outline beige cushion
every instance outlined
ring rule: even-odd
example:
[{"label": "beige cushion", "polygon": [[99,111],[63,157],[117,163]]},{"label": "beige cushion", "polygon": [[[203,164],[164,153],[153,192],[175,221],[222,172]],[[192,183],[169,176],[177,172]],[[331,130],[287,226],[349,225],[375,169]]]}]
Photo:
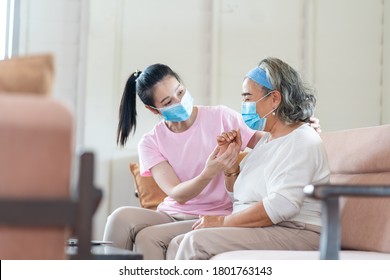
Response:
[{"label": "beige cushion", "polygon": [[4,60],[0,60],[0,93],[11,93],[18,92],[42,95],[47,95],[51,94],[53,85],[54,75],[54,63],[52,55],[33,55],[35,56],[15,57]]},{"label": "beige cushion", "polygon": [[152,177],[146,177],[140,175],[139,163],[130,163],[130,170],[134,178],[136,193],[138,196],[141,207],[149,209],[156,209],[158,205],[162,202],[167,195],[160,188]]}]

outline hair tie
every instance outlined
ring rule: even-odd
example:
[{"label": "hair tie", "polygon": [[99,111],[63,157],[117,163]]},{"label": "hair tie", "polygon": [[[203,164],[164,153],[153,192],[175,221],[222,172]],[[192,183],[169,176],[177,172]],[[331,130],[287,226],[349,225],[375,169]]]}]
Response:
[{"label": "hair tie", "polygon": [[138,68],[134,73],[134,75],[137,79],[140,74],[141,72]]}]

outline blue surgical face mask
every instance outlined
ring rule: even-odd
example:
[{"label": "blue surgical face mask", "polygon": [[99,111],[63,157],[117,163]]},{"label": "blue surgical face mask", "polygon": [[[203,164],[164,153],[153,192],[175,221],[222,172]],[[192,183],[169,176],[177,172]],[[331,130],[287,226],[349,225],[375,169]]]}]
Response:
[{"label": "blue surgical face mask", "polygon": [[181,103],[178,103],[171,105],[167,107],[159,108],[158,109],[163,116],[166,121],[177,122],[179,122],[187,120],[190,116],[192,112],[193,108],[193,101],[194,101],[187,89],[180,102]]},{"label": "blue surgical face mask", "polygon": [[264,96],[257,101],[255,102],[242,102],[241,111],[242,116],[245,122],[251,129],[256,130],[263,131],[265,127],[267,119],[266,118],[269,114],[273,112],[275,109],[274,109],[268,113],[262,118],[257,114],[256,107],[257,102],[258,102],[267,97],[271,92],[270,92]]}]

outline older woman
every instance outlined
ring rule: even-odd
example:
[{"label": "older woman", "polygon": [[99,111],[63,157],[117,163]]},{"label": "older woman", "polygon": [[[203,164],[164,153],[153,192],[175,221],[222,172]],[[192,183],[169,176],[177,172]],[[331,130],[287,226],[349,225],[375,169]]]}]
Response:
[{"label": "older woman", "polygon": [[[244,249],[303,250],[316,250],[319,244],[321,225],[319,202],[305,197],[302,190],[304,186],[311,183],[315,184],[328,182],[330,174],[325,150],[320,137],[307,123],[313,114],[316,99],[309,89],[304,85],[297,72],[286,63],[276,58],[267,58],[260,62],[259,66],[249,72],[243,82],[243,93],[242,114],[246,124],[252,128],[266,132],[251,152],[246,157],[240,165],[234,164],[224,172],[226,188],[233,199],[233,214],[218,216],[202,216],[193,226],[193,231],[173,239],[168,249],[167,258],[186,259],[208,259],[217,254],[227,251]],[[217,138],[222,155],[225,150],[238,155],[241,144],[240,131],[230,131]]]}]

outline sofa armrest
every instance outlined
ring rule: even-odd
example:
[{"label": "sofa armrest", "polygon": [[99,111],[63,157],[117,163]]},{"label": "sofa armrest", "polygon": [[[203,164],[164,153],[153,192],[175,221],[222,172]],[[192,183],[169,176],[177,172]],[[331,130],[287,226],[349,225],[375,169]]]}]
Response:
[{"label": "sofa armrest", "polygon": [[308,185],[304,187],[304,193],[308,196],[322,201],[322,230],[320,242],[320,259],[339,259],[340,241],[339,201],[339,197],[343,196],[360,197],[381,197],[390,196],[390,185],[336,185],[328,184],[326,185]]},{"label": "sofa armrest", "polygon": [[67,226],[74,231],[78,240],[78,247],[77,254],[71,258],[78,259],[91,259],[92,218],[103,196],[101,189],[95,187],[93,180],[94,176],[94,154],[90,152],[83,152],[80,158],[80,169],[77,192],[72,198],[43,198],[39,199],[35,198],[14,198],[0,197],[0,226],[54,227],[61,226]]}]

